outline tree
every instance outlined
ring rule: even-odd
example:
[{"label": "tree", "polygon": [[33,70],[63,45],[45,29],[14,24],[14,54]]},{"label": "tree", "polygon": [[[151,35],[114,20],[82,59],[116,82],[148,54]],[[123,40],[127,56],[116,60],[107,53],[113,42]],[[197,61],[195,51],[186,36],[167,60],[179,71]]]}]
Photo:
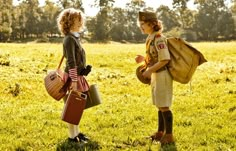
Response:
[{"label": "tree", "polygon": [[95,0],[95,3],[98,3],[94,5],[101,8],[100,9],[100,10],[104,8],[105,7],[109,7],[107,6],[112,7],[114,2],[116,1],[114,0]]},{"label": "tree", "polygon": [[226,40],[231,40],[229,39],[234,38],[235,34],[235,29],[234,20],[232,14],[229,10],[225,10],[227,11],[221,11],[218,19],[217,20],[217,27],[218,35],[217,35],[220,39],[221,37]]},{"label": "tree", "polygon": [[12,38],[14,39],[18,39],[18,38],[22,39],[25,38],[26,28],[26,24],[27,18],[26,14],[27,8],[27,4],[23,3],[22,3],[18,6],[14,6],[13,13],[13,20],[12,29],[13,27]]},{"label": "tree", "polygon": [[179,16],[174,12],[176,11],[170,10],[171,9],[167,6],[161,5],[163,6],[161,6],[157,9],[158,19],[162,21],[164,28],[164,32],[172,30],[173,28],[180,27],[181,24],[179,20]]},{"label": "tree", "polygon": [[232,15],[229,10],[225,5],[223,0],[213,1],[215,0],[208,0],[207,3],[202,1],[199,2],[200,6],[198,8],[199,13],[197,14],[195,18],[196,18],[195,29],[199,37],[203,40],[216,40],[219,38],[228,38],[228,33],[230,37],[230,35],[226,30],[232,33],[234,33],[234,25]]},{"label": "tree", "polygon": [[188,29],[193,25],[191,25],[193,17],[192,18],[192,14],[191,11],[187,9],[187,2],[190,0],[173,0],[173,3],[172,3],[175,10],[179,13],[181,24],[183,29]]},{"label": "tree", "polygon": [[[233,16],[232,16],[234,20],[234,35],[236,35],[236,0],[232,0],[233,4],[231,8],[231,11]],[[233,37],[236,38],[236,36]]]},{"label": "tree", "polygon": [[12,0],[7,1],[3,0],[0,0],[0,24],[1,22],[0,27],[0,41],[5,41],[9,40],[10,35],[12,31],[11,24],[12,26],[12,17],[11,13],[12,9]]},{"label": "tree", "polygon": [[235,15],[236,13],[236,0],[232,0],[233,4],[231,8],[231,10]]},{"label": "tree", "polygon": [[110,40],[109,31],[110,33],[111,25],[111,18],[108,13],[110,8],[111,7],[105,7],[101,9],[96,16],[96,19],[94,24],[95,28],[93,29],[95,29],[94,34],[92,38],[95,40],[102,41],[106,41]]},{"label": "tree", "polygon": [[25,0],[19,5],[23,5],[26,10],[24,11],[26,19],[25,26],[25,31],[27,38],[28,36],[32,37],[32,35],[36,35],[38,38],[38,34],[40,34],[40,30],[39,29],[40,27],[38,26],[40,21],[40,14],[42,14],[42,10],[39,8],[39,4],[38,0]]},{"label": "tree", "polygon": [[93,24],[90,24],[89,28],[91,31],[89,32],[93,33],[92,35],[92,39],[95,40],[102,41],[106,41],[110,40],[109,31],[110,33],[112,21],[112,17],[110,12],[111,12],[114,1],[115,0],[96,0],[97,5],[94,6],[96,6],[100,9],[97,15],[96,14],[96,19],[93,19]]},{"label": "tree", "polygon": [[63,9],[72,7],[78,9],[79,9],[84,12],[84,9],[82,5],[83,5],[82,2],[82,0],[58,0],[58,5],[62,7]]},{"label": "tree", "polygon": [[22,14],[20,8],[20,7],[13,6],[15,7],[13,7],[12,18],[12,31],[11,36],[13,40],[15,40],[19,38],[22,38],[21,34],[23,30],[22,27],[25,25],[20,21],[24,20],[22,18]]},{"label": "tree", "polygon": [[41,31],[46,33],[50,35],[51,38],[53,34],[59,33],[57,26],[57,17],[59,14],[60,8],[54,5],[55,4],[48,0],[46,0],[46,5],[41,9],[43,9],[43,13],[41,17],[41,22],[40,20],[39,26],[41,27],[40,29]]},{"label": "tree", "polygon": [[127,19],[126,24],[128,24],[127,31],[128,29],[127,36],[128,38],[133,41],[144,41],[144,40],[146,37],[146,35],[143,35],[141,32],[137,23],[138,19],[138,12],[142,10],[145,10],[146,6],[146,5],[145,1],[141,0],[132,0],[131,2],[126,4],[126,12],[127,10],[126,19]]},{"label": "tree", "polygon": [[128,40],[127,33],[127,27],[128,27],[126,15],[125,9],[124,11],[122,8],[114,8],[112,12],[112,24],[111,29],[109,33],[111,37],[112,40],[119,41],[124,40]]}]

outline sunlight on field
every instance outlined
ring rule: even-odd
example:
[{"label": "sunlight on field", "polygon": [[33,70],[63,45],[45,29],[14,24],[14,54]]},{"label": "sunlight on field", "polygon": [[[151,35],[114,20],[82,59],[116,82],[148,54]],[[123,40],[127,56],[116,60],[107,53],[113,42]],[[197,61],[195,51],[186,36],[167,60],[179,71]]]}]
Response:
[{"label": "sunlight on field", "polygon": [[[0,150],[80,150],[82,145],[70,144],[66,141],[67,137],[67,126],[60,118],[63,106],[63,101],[55,101],[46,92],[44,86],[43,79],[47,72],[56,68],[60,60],[62,53],[62,44],[10,44],[0,43],[0,78],[1,82],[0,87]],[[85,111],[80,126],[81,131],[85,133],[91,138],[91,142],[83,146],[82,149],[93,150],[151,150],[156,151],[160,146],[156,143],[151,143],[146,137],[153,133],[157,127],[157,115],[155,107],[151,104],[150,89],[148,85],[144,85],[138,81],[135,75],[135,70],[138,65],[134,61],[135,54],[145,54],[145,44],[86,44],[83,45],[87,53],[87,63],[93,66],[92,71],[87,78],[90,84],[97,84],[99,88],[103,102],[101,105]],[[176,140],[176,146],[177,150],[235,150],[236,148],[236,73],[236,42],[202,42],[200,43],[191,43],[204,54],[208,62],[201,65],[197,70],[190,84],[185,85],[174,82],[174,103],[172,108],[174,115],[174,133]]]}]

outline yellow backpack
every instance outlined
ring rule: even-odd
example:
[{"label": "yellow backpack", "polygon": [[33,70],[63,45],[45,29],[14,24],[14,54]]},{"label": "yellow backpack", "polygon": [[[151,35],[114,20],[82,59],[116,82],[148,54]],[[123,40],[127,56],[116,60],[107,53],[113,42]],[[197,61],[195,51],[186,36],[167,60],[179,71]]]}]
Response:
[{"label": "yellow backpack", "polygon": [[191,79],[197,67],[203,63],[208,61],[204,58],[204,57],[202,53],[195,48],[190,44],[184,40],[180,38],[176,38],[172,37],[174,38],[167,38],[167,43],[168,49],[170,53],[170,57],[171,59],[167,66],[168,70],[173,78],[173,80],[174,80],[183,84],[184,84],[188,83]]},{"label": "yellow backpack", "polygon": [[[177,38],[173,37],[171,38],[166,38],[166,41],[170,55],[170,59],[171,59],[167,65],[167,68],[173,79],[174,80],[183,84],[184,84],[188,83],[191,79],[198,66],[207,61],[204,57],[202,53],[195,48],[190,44],[184,40],[180,38]],[[139,66],[136,70],[136,75],[139,80],[140,81],[145,84],[150,84],[150,79],[148,79],[144,78],[142,74],[147,69],[147,65],[146,63],[144,64]],[[147,46],[148,49],[150,45],[150,42]],[[149,61],[144,61],[147,62]]]}]

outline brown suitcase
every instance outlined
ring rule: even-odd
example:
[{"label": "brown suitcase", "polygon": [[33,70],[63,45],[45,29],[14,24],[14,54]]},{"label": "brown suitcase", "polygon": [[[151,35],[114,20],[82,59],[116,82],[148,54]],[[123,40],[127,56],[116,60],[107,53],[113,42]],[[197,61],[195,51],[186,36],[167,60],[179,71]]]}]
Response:
[{"label": "brown suitcase", "polygon": [[62,118],[62,120],[71,124],[78,125],[82,116],[84,108],[85,108],[86,103],[87,95],[81,92],[70,90],[72,91],[70,91],[63,109],[61,120]]}]

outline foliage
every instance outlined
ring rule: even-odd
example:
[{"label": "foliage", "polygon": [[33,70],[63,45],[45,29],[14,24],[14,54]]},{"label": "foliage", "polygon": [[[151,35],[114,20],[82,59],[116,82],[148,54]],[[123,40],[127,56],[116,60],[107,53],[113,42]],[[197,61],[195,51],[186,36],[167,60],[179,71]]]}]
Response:
[{"label": "foliage", "polygon": [[131,1],[131,2],[127,4],[125,9],[119,8],[114,8],[109,5],[111,5],[110,3],[106,4],[110,6],[105,7],[101,6],[100,10],[95,18],[92,18],[92,19],[88,21],[88,30],[90,31],[92,40],[99,41],[106,41],[110,40],[119,41],[140,41],[144,39],[144,37],[141,33],[140,30],[137,25],[137,13],[141,8],[145,8],[145,2],[141,3],[141,4],[136,1]]},{"label": "foliage", "polygon": [[113,0],[95,0],[95,2],[99,4],[96,5],[101,8],[101,9],[107,7],[112,7],[114,2],[116,1]]},{"label": "foliage", "polygon": [[161,6],[157,9],[158,19],[162,21],[164,28],[164,32],[167,32],[173,29],[173,28],[180,27],[180,25],[179,16],[172,10],[167,6]]},{"label": "foliage", "polygon": [[12,31],[11,27],[12,21],[11,13],[12,7],[12,0],[8,1],[0,0],[0,41],[7,41],[10,37],[10,35]]},{"label": "foliage", "polygon": [[[129,23],[127,26],[128,28],[126,32],[127,32],[128,37],[127,41],[129,39],[135,41],[140,41],[144,39],[144,35],[142,35],[142,33],[140,31],[139,27],[136,25],[138,24],[137,21],[138,16],[137,12],[138,12],[146,8],[146,4],[145,1],[138,1],[135,0],[131,1],[132,2],[126,4],[126,11],[127,9],[126,16],[126,20],[127,18],[129,19],[128,23]],[[126,24],[125,22],[124,25]]]},{"label": "foliage", "polygon": [[98,6],[100,10],[96,16],[96,18],[92,19],[93,22],[89,24],[91,34],[92,33],[93,33],[91,38],[94,40],[99,41],[106,41],[110,40],[110,36],[109,33],[111,29],[112,20],[112,16],[110,12],[111,12],[114,1],[115,0],[97,0],[95,1],[98,2],[97,8]]},{"label": "foliage", "polygon": [[58,0],[59,7],[60,5],[63,9],[72,7],[74,8],[81,9],[79,10],[84,11],[84,9],[82,5],[82,0]]},{"label": "foliage", "polygon": [[123,24],[126,20],[127,16],[124,12],[124,10],[120,8],[115,8],[114,7],[113,12],[112,18],[113,16],[112,22],[112,26],[110,32],[109,31],[111,38],[115,41],[120,41],[130,39],[131,37],[128,38],[128,29],[127,25],[123,25]]},{"label": "foliage", "polygon": [[[57,26],[57,21],[56,19],[59,13],[59,7],[53,5],[55,4],[49,1],[46,1],[46,4],[43,10],[43,14],[42,14],[40,23],[39,24],[40,27],[44,27],[42,33],[45,33],[50,35],[50,37],[53,37],[54,34],[59,34],[59,33]],[[58,32],[56,32],[57,30]]]},{"label": "foliage", "polygon": [[110,37],[109,34],[108,34],[111,28],[111,17],[108,12],[109,12],[110,8],[111,7],[103,7],[105,8],[101,8],[100,12],[97,15],[95,20],[96,22],[94,24],[95,28],[94,26],[95,31],[90,31],[93,32],[94,32],[94,34],[92,38],[93,39],[99,41],[108,41]]},{"label": "foliage", "polygon": [[236,0],[232,0],[233,4],[231,7],[232,12],[235,14],[236,12]]},{"label": "foliage", "polygon": [[[147,10],[156,11],[160,20],[162,20],[164,24],[164,29],[166,33],[179,27],[183,29],[185,37],[190,37],[189,40],[230,40],[235,39],[235,28],[236,24],[235,9],[235,1],[231,0],[233,4],[230,8],[226,7],[226,0],[221,0],[217,1],[211,0],[194,0],[198,10],[190,10],[187,6],[188,0],[174,0],[172,4],[173,8],[171,9],[166,6],[161,6],[155,10],[151,7],[147,7],[145,1],[141,0],[133,0],[128,2],[125,8],[114,8],[114,0],[95,0],[94,4],[91,6],[99,8],[97,15],[92,17],[87,17],[87,27],[89,35],[87,35],[87,40],[107,42],[111,40],[116,41],[122,41],[137,42],[144,41],[145,37],[141,33],[137,23],[138,12],[141,10]],[[12,0],[7,1],[3,0],[0,0],[0,42],[17,41],[23,41],[29,38],[36,38],[40,39],[46,35],[49,38],[61,37],[57,27],[56,20],[58,15],[64,8],[73,7],[85,11],[83,5],[82,0],[59,0],[55,2],[48,0],[45,1],[46,5],[39,6],[39,0],[21,0],[18,6],[13,6]]]},{"label": "foliage", "polygon": [[[138,81],[135,75],[135,70],[138,65],[134,63],[134,57],[138,54],[145,54],[145,44],[83,44],[87,54],[87,62],[93,66],[92,71],[87,77],[89,84],[97,84],[100,92],[103,103],[96,107],[86,110],[83,115],[80,125],[80,130],[92,139],[88,144],[81,144],[69,143],[67,140],[68,134],[67,125],[60,118],[63,107],[63,101],[56,101],[51,98],[45,90],[43,80],[46,72],[56,68],[60,60],[62,53],[62,49],[61,44],[36,44],[32,43],[22,44],[6,44],[0,43],[0,59],[3,64],[0,65],[1,76],[0,93],[0,146],[1,150],[43,150],[47,151],[56,150],[60,151],[65,150],[88,150],[94,151],[98,150],[105,151],[133,150],[142,151],[146,150],[153,151],[160,150],[160,145],[157,143],[152,143],[146,137],[151,135],[157,129],[157,110],[151,103],[150,86],[144,85]],[[191,43],[204,54],[208,61],[200,66],[197,70],[190,84],[183,85],[178,83],[174,83],[174,100],[172,108],[174,116],[174,135],[176,139],[176,146],[165,146],[161,150],[195,150],[199,151],[212,150],[236,150],[236,104],[235,100],[236,96],[236,91],[235,89],[236,81],[235,42],[199,42],[201,43]],[[9,65],[4,65],[4,62],[9,62]]]},{"label": "foliage", "polygon": [[173,2],[173,6],[178,13],[179,17],[179,19],[181,23],[182,26],[180,26],[184,29],[189,29],[191,26],[193,21],[193,17],[192,17],[193,15],[191,11],[187,8],[187,2],[190,0],[174,0]]},{"label": "foliage", "polygon": [[[219,0],[221,1],[211,1],[207,3],[203,3],[199,8],[199,13],[195,16],[196,20],[195,27],[197,33],[199,37],[199,39],[205,40],[209,39],[212,40],[216,40],[220,38],[220,37],[224,37],[226,39],[231,39],[228,37],[233,37],[235,32],[235,28],[234,21],[232,17],[232,15],[229,10],[225,5],[223,0]],[[214,9],[217,8],[219,9]]]}]

